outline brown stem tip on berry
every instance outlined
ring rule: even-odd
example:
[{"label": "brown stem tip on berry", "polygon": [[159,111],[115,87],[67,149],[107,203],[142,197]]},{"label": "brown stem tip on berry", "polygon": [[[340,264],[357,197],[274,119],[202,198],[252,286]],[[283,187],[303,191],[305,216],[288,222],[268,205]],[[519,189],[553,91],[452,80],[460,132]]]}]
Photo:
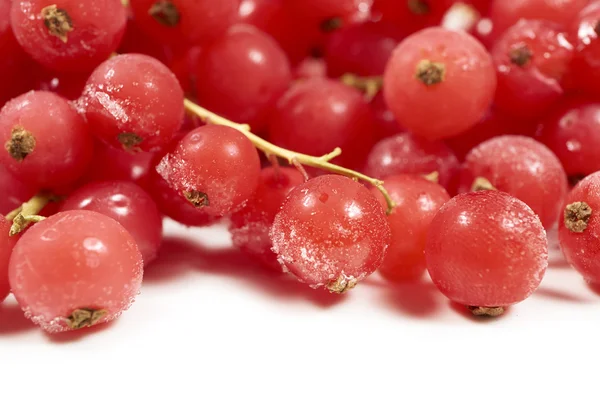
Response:
[{"label": "brown stem tip on berry", "polygon": [[596,35],[600,36],[600,21],[597,21],[594,28],[594,33],[595,31]]},{"label": "brown stem tip on berry", "polygon": [[69,328],[74,330],[79,329],[86,327],[90,327],[96,324],[97,322],[108,314],[107,310],[102,309],[80,308],[82,309],[77,309],[72,312],[71,315],[66,318],[66,323]]},{"label": "brown stem tip on berry", "polygon": [[73,24],[71,18],[65,9],[58,9],[57,5],[51,5],[43,8],[41,11],[41,15],[50,35],[54,36],[60,39],[63,43],[67,43],[68,39],[68,33],[74,30]]},{"label": "brown stem tip on berry", "polygon": [[430,13],[430,8],[428,2],[425,0],[407,0],[407,6],[410,11],[411,12],[416,15],[425,15]]},{"label": "brown stem tip on berry", "polygon": [[320,24],[320,27],[321,31],[326,32],[332,32],[341,28],[343,24],[343,20],[341,18],[337,17],[333,17],[325,20]]},{"label": "brown stem tip on berry", "polygon": [[143,142],[143,138],[134,133],[125,132],[127,133],[120,133],[117,138],[122,145],[125,150],[129,151],[136,150],[141,143]]},{"label": "brown stem tip on berry", "polygon": [[509,58],[512,64],[522,67],[526,65],[531,59],[533,55],[530,49],[525,45],[521,45],[521,46],[514,48],[509,51]]},{"label": "brown stem tip on berry", "polygon": [[575,202],[566,206],[564,213],[564,222],[566,227],[572,232],[577,233],[581,233],[585,231],[588,225],[590,218],[592,214],[592,209],[587,203],[583,202]]},{"label": "brown stem tip on berry", "polygon": [[198,208],[200,208],[211,205],[207,194],[202,192],[196,191],[191,191],[183,193],[185,197],[194,207]]},{"label": "brown stem tip on berry", "polygon": [[416,73],[415,77],[428,86],[438,84],[444,81],[446,67],[443,63],[438,63],[427,60],[421,60],[418,64],[416,69]]},{"label": "brown stem tip on berry", "polygon": [[340,294],[345,292],[355,287],[358,282],[356,278],[352,277],[348,277],[342,273],[336,281],[331,282],[327,285],[327,289],[332,293]]},{"label": "brown stem tip on berry", "polygon": [[165,0],[159,0],[151,6],[148,12],[156,21],[165,26],[170,27],[174,27],[178,25],[180,21],[181,16],[179,11],[175,5],[171,1]]},{"label": "brown stem tip on berry", "polygon": [[504,309],[503,307],[486,307],[468,306],[468,308],[472,313],[472,314],[476,316],[497,317],[503,314],[505,310]]},{"label": "brown stem tip on berry", "polygon": [[497,190],[491,183],[489,180],[483,177],[477,177],[474,181],[471,187],[471,191],[473,192],[477,191],[490,190]]},{"label": "brown stem tip on berry", "polygon": [[26,130],[21,126],[15,126],[11,132],[11,139],[5,143],[5,148],[11,156],[14,159],[19,162],[23,161],[26,157],[34,151],[36,144],[36,140],[32,133]]}]

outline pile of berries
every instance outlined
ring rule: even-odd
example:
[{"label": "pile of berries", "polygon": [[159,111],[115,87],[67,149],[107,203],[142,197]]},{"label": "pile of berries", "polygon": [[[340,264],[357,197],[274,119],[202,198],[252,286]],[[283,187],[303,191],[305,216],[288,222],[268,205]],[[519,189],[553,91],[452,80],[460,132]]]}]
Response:
[{"label": "pile of berries", "polygon": [[195,228],[227,223],[235,246],[265,267],[290,274],[309,286],[344,293],[377,270],[390,281],[420,279],[426,271],[441,292],[477,315],[495,316],[531,295],[540,284],[548,265],[547,230],[558,227],[561,248],[568,262],[590,282],[600,282],[600,160],[596,149],[600,143],[600,0],[76,0],[0,0],[0,192],[0,272],[0,302],[12,292],[27,317],[50,333],[77,329],[116,319],[139,294],[144,268],[151,268],[161,245],[163,216]]}]

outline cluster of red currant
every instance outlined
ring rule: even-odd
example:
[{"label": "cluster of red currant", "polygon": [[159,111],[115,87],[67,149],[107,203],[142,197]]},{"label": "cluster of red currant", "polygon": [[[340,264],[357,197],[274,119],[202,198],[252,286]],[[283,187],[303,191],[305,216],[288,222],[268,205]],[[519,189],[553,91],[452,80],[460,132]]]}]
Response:
[{"label": "cluster of red currant", "polygon": [[426,269],[439,290],[477,315],[500,315],[506,307],[524,300],[539,286],[548,264],[547,230],[558,224],[561,247],[568,261],[591,282],[600,281],[600,172],[600,160],[595,149],[600,137],[600,1],[594,0],[165,0],[0,0],[0,139],[4,145],[0,154],[0,214],[0,289],[0,302],[12,291],[27,317],[49,332],[77,329],[114,319],[130,306],[141,287],[144,265],[151,267],[161,244],[163,215],[191,227],[227,221],[235,246],[268,267],[291,274],[309,286],[341,294],[378,269],[389,280],[419,279]]}]

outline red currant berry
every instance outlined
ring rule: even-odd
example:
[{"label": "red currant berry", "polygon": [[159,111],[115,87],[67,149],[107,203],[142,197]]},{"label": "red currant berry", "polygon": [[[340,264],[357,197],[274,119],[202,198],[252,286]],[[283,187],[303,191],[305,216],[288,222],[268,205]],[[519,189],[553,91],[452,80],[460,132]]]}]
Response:
[{"label": "red currant berry", "polygon": [[475,147],[467,156],[462,169],[461,180],[463,191],[490,189],[489,185],[498,190],[506,192],[526,203],[539,217],[545,228],[549,229],[556,223],[568,186],[566,174],[559,160],[547,147],[533,139],[527,137],[506,135],[490,139]]},{"label": "red currant berry", "polygon": [[134,183],[123,181],[108,181],[92,183],[84,186],[71,193],[62,205],[61,211],[76,210],[85,210],[94,211],[110,217],[120,223],[134,238],[142,255],[145,266],[156,258],[162,239],[162,217],[156,205],[150,196]]},{"label": "red currant berry", "polygon": [[2,216],[0,216],[0,305],[10,292],[10,287],[8,277],[8,270],[10,257],[13,249],[17,241],[17,237],[13,237],[9,236],[9,233],[12,223],[8,221]]},{"label": "red currant berry", "polygon": [[406,130],[399,125],[390,109],[389,108],[381,90],[370,102],[371,109],[374,117],[375,129],[375,135],[377,140],[396,135]]},{"label": "red currant berry", "polygon": [[[421,277],[426,269],[425,256],[424,252],[427,233],[432,220],[437,212],[450,198],[445,189],[436,183],[415,175],[404,174],[387,177],[385,181],[385,187],[396,205],[392,212],[388,217],[391,230],[391,243],[384,261],[379,271],[384,277],[393,281],[401,281],[417,279]],[[387,207],[385,199],[378,189],[372,187],[371,191],[378,199],[383,207]]]},{"label": "red currant berry", "polygon": [[29,0],[29,1],[12,1],[11,20],[16,38],[27,53],[40,64],[57,71],[90,71],[116,50],[125,31],[126,23],[126,10],[119,0]]},{"label": "red currant berry", "polygon": [[254,257],[266,266],[281,271],[281,266],[272,250],[272,244],[269,233],[274,220],[289,192],[295,187],[305,182],[302,174],[293,168],[281,167],[266,167],[262,171],[255,195],[243,209],[231,216],[231,224],[229,228],[234,245],[245,253]]},{"label": "red currant berry", "polygon": [[349,26],[331,33],[327,39],[325,49],[325,59],[328,75],[332,77],[339,77],[345,74],[350,73],[365,77],[382,75],[386,64],[392,52],[403,36],[399,29],[396,25],[386,22],[367,22],[363,24]]},{"label": "red currant berry", "polygon": [[340,293],[350,289],[381,266],[389,245],[391,234],[384,210],[373,195],[363,185],[345,177],[334,175],[324,175],[310,180],[292,190],[280,211],[276,216],[271,231],[273,249],[284,269],[290,272],[300,280],[314,288],[325,287],[332,292]]},{"label": "red currant berry", "polygon": [[133,238],[118,222],[104,215],[90,211],[77,210],[59,213],[34,225],[22,234],[13,251],[9,266],[9,281],[14,295],[28,318],[50,333],[82,328],[115,319],[131,305],[141,286],[143,267],[142,257]]},{"label": "red currant berry", "polygon": [[497,191],[479,191],[456,196],[444,205],[436,215],[431,223],[427,238],[425,251],[428,271],[433,281],[440,291],[454,302],[471,307],[475,314],[499,315],[504,307],[521,302],[532,294],[539,285],[545,273],[548,263],[548,247],[546,233],[538,217],[525,203],[505,193]]},{"label": "red currant berry", "polygon": [[265,128],[270,114],[280,96],[285,92],[291,82],[291,72],[289,63],[284,53],[272,38],[251,26],[236,26],[205,49],[198,61],[196,73],[196,94],[200,103],[211,110],[237,122],[250,124],[255,131],[261,131]]},{"label": "red currant berry", "polygon": [[361,166],[372,144],[373,116],[361,93],[354,89],[334,80],[314,79],[297,83],[281,98],[270,122],[269,136],[273,143],[291,150],[315,156],[327,154],[337,147],[342,148],[343,154],[334,160],[343,166],[352,167]]},{"label": "red currant berry", "polygon": [[396,47],[387,65],[384,77],[384,95],[389,106],[399,123],[414,134],[430,140],[455,136],[476,124],[484,115],[491,104],[496,86],[496,79],[492,59],[483,46],[470,35],[461,31],[451,31],[441,28],[428,28],[409,36]]},{"label": "red currant berry", "polygon": [[208,125],[192,131],[179,142],[174,150],[165,156],[157,167],[157,171],[177,192],[197,208],[203,208],[209,215],[222,216],[239,211],[255,193],[260,174],[260,162],[258,154],[252,143],[241,133],[234,129],[224,126]]},{"label": "red currant berry", "polygon": [[597,150],[600,146],[600,137],[598,133],[600,129],[600,103],[583,98],[571,98],[563,101],[553,108],[542,121],[538,139],[549,147],[560,159],[569,177],[576,181],[587,175],[600,170],[600,161]]},{"label": "red currant berry", "polygon": [[424,28],[440,24],[443,16],[449,6],[446,0],[408,0],[404,1],[392,0],[374,0],[373,9],[373,14],[377,17],[384,21],[389,21],[396,24],[400,28],[407,34],[411,34]]},{"label": "red currant berry", "polygon": [[144,32],[156,40],[164,43],[175,44],[186,42],[192,44],[202,44],[214,40],[220,36],[236,21],[238,13],[239,0],[130,0],[130,5],[135,21]]},{"label": "red currant berry", "polygon": [[600,62],[600,2],[596,1],[590,3],[579,15],[571,27],[570,32],[570,38],[575,44],[575,55],[572,63],[570,67],[569,76],[571,85],[579,89],[596,95],[600,94],[600,70],[598,66]]},{"label": "red currant berry", "polygon": [[600,243],[598,239],[600,232],[599,214],[600,206],[600,173],[593,173],[578,183],[568,195],[564,204],[564,214],[559,225],[559,241],[561,249],[567,260],[588,282],[600,283]]},{"label": "red currant berry", "polygon": [[184,94],[174,74],[160,62],[148,56],[133,54],[126,54],[114,57],[99,66],[88,79],[83,95],[79,102],[94,134],[102,140],[118,148],[123,148],[127,150],[158,151],[170,142],[181,125],[184,114]]},{"label": "red currant berry", "polygon": [[549,21],[560,25],[567,28],[577,16],[580,11],[585,7],[589,0],[563,0],[559,1],[547,0],[521,0],[501,1],[492,1],[492,4],[490,12],[495,31],[498,35],[502,33],[522,19],[535,19]]},{"label": "red currant berry", "polygon": [[[309,19],[314,20],[323,21],[324,26],[330,26],[326,24],[338,19],[346,21],[363,21],[368,19],[373,0],[286,0],[284,5],[294,12],[299,14]],[[340,22],[335,22],[336,27]]]},{"label": "red currant berry", "polygon": [[492,53],[498,75],[498,85],[494,104],[503,111],[511,115],[526,118],[533,119],[545,112],[551,105],[561,98],[564,92],[561,84],[573,55],[573,47],[567,40],[566,36],[560,27],[544,21],[522,20],[505,32],[495,43]]},{"label": "red currant berry", "polygon": [[370,176],[380,179],[384,179],[390,176],[401,174],[416,174],[427,175],[435,172],[439,173],[439,181],[441,185],[450,189],[460,168],[458,160],[451,150],[442,141],[435,141],[431,142],[414,136],[408,133],[398,135],[383,139],[374,146],[368,157],[365,173]]},{"label": "red currant berry", "polygon": [[32,91],[16,98],[7,103],[0,112],[0,139],[5,147],[0,153],[0,161],[4,167],[20,180],[36,188],[50,189],[71,184],[83,174],[91,159],[93,143],[84,120],[66,100],[55,94],[48,92],[36,92]]}]

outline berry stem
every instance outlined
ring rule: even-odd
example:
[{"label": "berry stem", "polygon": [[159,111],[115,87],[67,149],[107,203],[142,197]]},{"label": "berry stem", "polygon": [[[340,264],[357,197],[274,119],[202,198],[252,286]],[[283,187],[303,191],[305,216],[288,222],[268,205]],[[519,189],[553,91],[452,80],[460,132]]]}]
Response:
[{"label": "berry stem", "polygon": [[16,209],[7,214],[6,219],[13,222],[9,234],[11,236],[15,236],[21,232],[32,223],[36,223],[46,218],[38,215],[37,214],[51,201],[52,197],[49,193],[41,192],[33,197],[28,201]]},{"label": "berry stem", "polygon": [[346,74],[341,77],[341,82],[346,85],[355,88],[360,91],[364,93],[366,100],[370,102],[377,94],[383,86],[383,76],[362,77],[357,75],[351,74]]},{"label": "berry stem", "polygon": [[250,131],[250,127],[246,124],[238,124],[216,114],[202,107],[185,98],[184,105],[187,111],[199,117],[203,122],[226,126],[230,127],[237,130],[246,136],[254,145],[258,149],[264,152],[268,156],[275,155],[288,161],[289,164],[294,165],[298,163],[303,165],[317,168],[367,182],[377,188],[383,195],[386,201],[388,208],[387,212],[390,213],[395,205],[388,192],[383,186],[384,182],[370,177],[353,170],[349,169],[330,163],[332,159],[341,154],[342,150],[339,148],[334,149],[331,153],[318,157],[308,155],[288,150],[275,145],[261,138]]}]

